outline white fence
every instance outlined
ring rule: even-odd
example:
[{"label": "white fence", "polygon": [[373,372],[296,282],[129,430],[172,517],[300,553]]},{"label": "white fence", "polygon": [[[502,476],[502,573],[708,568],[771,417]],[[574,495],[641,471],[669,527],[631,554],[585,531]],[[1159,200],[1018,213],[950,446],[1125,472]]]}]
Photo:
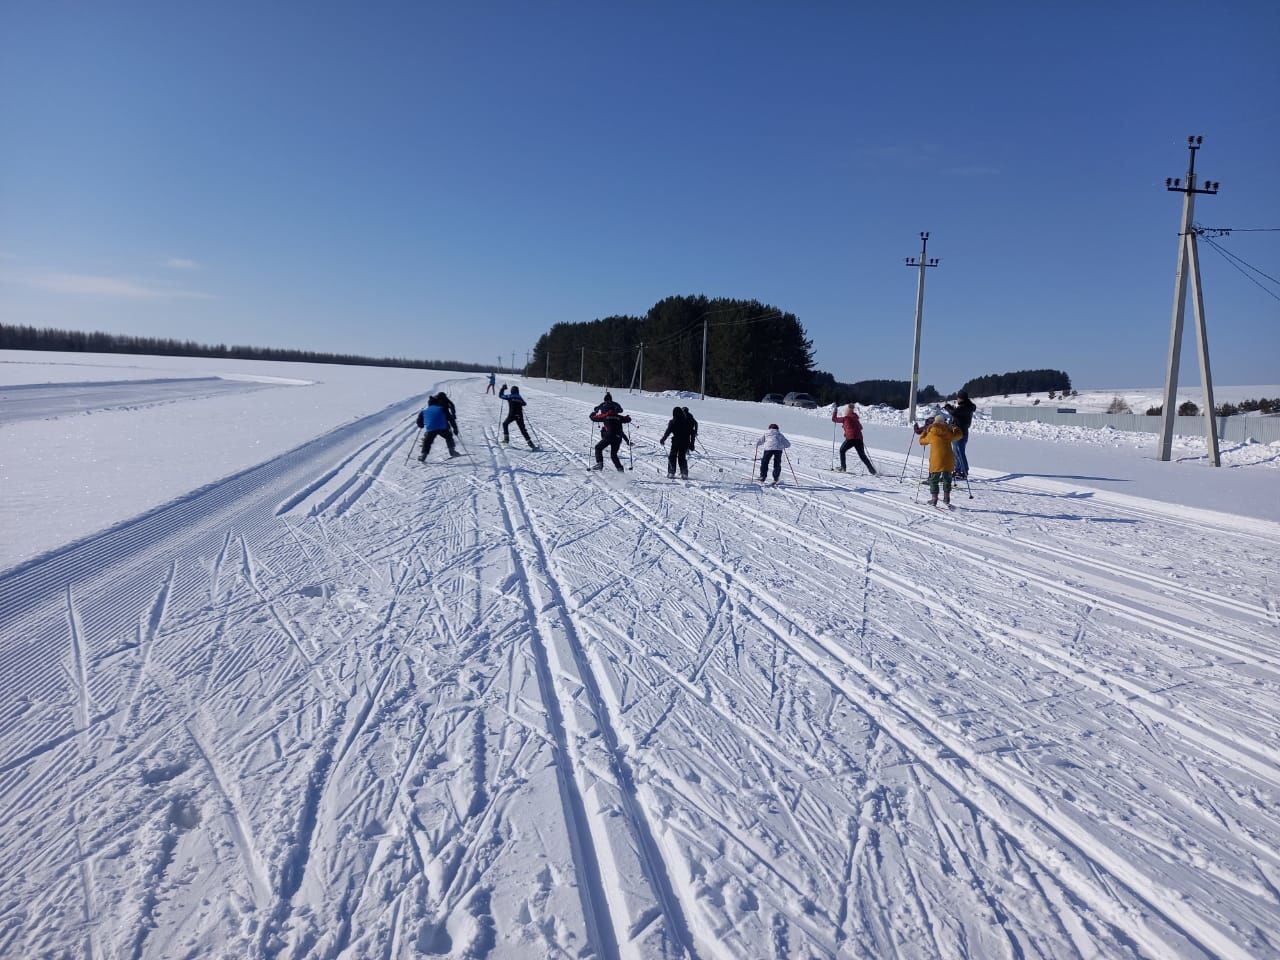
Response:
[{"label": "white fence", "polygon": [[[1011,421],[1036,421],[1042,423],[1100,428],[1109,427],[1120,431],[1159,434],[1162,417],[1135,414],[1065,413],[1037,406],[1024,407],[994,406],[988,411],[992,419]],[[1269,443],[1280,441],[1280,416],[1238,416],[1219,416],[1214,418],[1219,439],[1237,442],[1251,441]],[[1190,437],[1204,437],[1204,416],[1177,416],[1175,420],[1174,434]]]}]

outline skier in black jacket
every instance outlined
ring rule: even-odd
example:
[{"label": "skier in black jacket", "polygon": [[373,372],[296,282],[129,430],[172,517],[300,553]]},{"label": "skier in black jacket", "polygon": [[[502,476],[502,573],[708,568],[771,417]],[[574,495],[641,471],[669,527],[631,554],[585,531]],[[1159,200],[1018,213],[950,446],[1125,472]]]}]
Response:
[{"label": "skier in black jacket", "polygon": [[524,422],[524,409],[526,402],[520,394],[518,386],[512,386],[509,393],[504,383],[498,396],[500,400],[505,400],[509,406],[508,417],[502,422],[503,437],[502,442],[509,445],[509,426],[514,422],[519,428],[530,449],[538,449],[530,437]]},{"label": "skier in black jacket", "polygon": [[954,479],[966,479],[969,468],[966,451],[970,427],[977,406],[969,399],[967,392],[962,390],[957,395],[956,404],[945,404],[944,408],[951,413],[954,423],[962,432],[961,438],[953,443],[956,465],[952,475]]},{"label": "skier in black jacket", "polygon": [[673,441],[668,456],[668,479],[674,479],[676,469],[679,465],[681,479],[688,480],[687,451],[691,448],[696,429],[696,423],[681,407],[674,407],[670,421],[659,443],[664,446],[668,437]]},{"label": "skier in black jacket", "polygon": [[590,469],[603,470],[603,451],[609,447],[612,462],[618,471],[625,470],[618,456],[618,450],[625,437],[623,425],[632,421],[630,417],[623,414],[621,405],[614,402],[610,393],[606,393],[601,404],[596,407],[590,415],[590,420],[601,424],[601,438],[595,447],[595,465]]},{"label": "skier in black jacket", "polygon": [[447,394],[442,391],[431,398],[431,402],[435,403],[445,408],[448,421],[451,429],[455,436],[460,435],[457,423],[456,412],[456,407]]},{"label": "skier in black jacket", "polygon": [[688,407],[683,407],[682,410],[689,424],[690,430],[690,434],[688,446],[689,451],[694,451],[699,427],[698,422],[691,413]]}]

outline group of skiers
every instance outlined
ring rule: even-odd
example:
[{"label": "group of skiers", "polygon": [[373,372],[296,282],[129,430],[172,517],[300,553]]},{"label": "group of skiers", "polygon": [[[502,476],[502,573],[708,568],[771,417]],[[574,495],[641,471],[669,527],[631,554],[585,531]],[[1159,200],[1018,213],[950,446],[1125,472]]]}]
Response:
[{"label": "group of skiers", "polygon": [[942,411],[926,421],[923,425],[913,424],[913,430],[918,436],[918,443],[929,448],[929,464],[928,481],[931,505],[937,506],[941,487],[943,505],[950,507],[950,497],[953,479],[968,479],[967,441],[972,420],[976,408],[965,391],[959,391],[956,404],[945,404]]},{"label": "group of skiers", "polygon": [[[932,505],[937,505],[940,492],[943,504],[949,506],[953,481],[968,478],[967,442],[969,430],[976,408],[965,391],[960,391],[954,404],[945,404],[943,410],[912,428],[920,445],[929,448],[928,482]],[[618,472],[625,469],[618,454],[622,443],[632,444],[625,427],[632,421],[608,391],[588,416],[600,428],[599,440],[594,446],[595,461],[592,470],[603,470],[605,449]],[[669,438],[667,478],[688,479],[688,454],[695,450],[699,424],[687,407],[676,407],[659,442],[665,449]],[[430,397],[427,405],[418,415],[417,424],[424,432],[419,460],[424,462],[436,437],[444,437],[451,458],[460,456],[453,441],[458,432],[455,404],[442,391]],[[831,421],[840,425],[845,439],[839,449],[839,472],[847,472],[847,452],[853,448],[871,476],[878,472],[866,452],[861,422],[853,403],[832,410]],[[792,445],[774,422],[756,442],[757,451],[763,446],[758,480],[766,483],[771,470],[774,485],[780,480],[783,452]],[[510,426],[515,423],[531,450],[539,449],[530,435],[524,420],[525,401],[518,387],[503,384],[496,397],[508,404],[507,416],[501,423],[503,444],[510,444]],[[486,393],[494,391],[496,377],[490,373]]]}]

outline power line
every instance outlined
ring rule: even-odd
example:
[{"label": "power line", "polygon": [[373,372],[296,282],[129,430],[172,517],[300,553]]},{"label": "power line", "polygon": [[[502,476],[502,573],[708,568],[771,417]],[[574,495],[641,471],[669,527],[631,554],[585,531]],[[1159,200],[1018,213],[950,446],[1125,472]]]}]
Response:
[{"label": "power line", "polygon": [[1280,296],[1268,288],[1256,279],[1248,274],[1241,266],[1234,262],[1231,255],[1212,239],[1205,237],[1205,242],[1223,257],[1226,262],[1239,272],[1247,279],[1279,302]]},{"label": "power line", "polygon": [[1274,228],[1218,228],[1196,227],[1201,231],[1207,231],[1222,236],[1230,235],[1232,233],[1255,232],[1280,232],[1280,227]]},{"label": "power line", "polygon": [[1212,238],[1204,237],[1205,241],[1209,243],[1229,257],[1248,269],[1252,270],[1273,283],[1280,285],[1280,281],[1249,263],[1242,258],[1218,244]]}]

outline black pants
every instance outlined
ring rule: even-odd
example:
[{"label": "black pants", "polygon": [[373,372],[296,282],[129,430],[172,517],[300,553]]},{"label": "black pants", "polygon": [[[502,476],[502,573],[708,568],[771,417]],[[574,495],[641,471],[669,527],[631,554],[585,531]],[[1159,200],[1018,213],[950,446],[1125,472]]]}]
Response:
[{"label": "black pants", "polygon": [[773,478],[776,482],[780,477],[781,472],[782,450],[765,450],[761,459],[760,476],[760,480],[765,481],[768,468],[771,457],[773,462],[772,473]]},{"label": "black pants", "polygon": [[509,442],[509,425],[514,422],[518,427],[526,442],[532,446],[532,442],[525,426],[523,416],[519,414],[509,414],[502,426],[504,441]]},{"label": "black pants", "polygon": [[851,448],[855,449],[859,457],[870,473],[874,475],[876,472],[865,451],[864,442],[862,439],[846,439],[840,448],[840,461],[841,469],[847,469],[846,458],[847,451]]},{"label": "black pants", "polygon": [[673,442],[668,457],[668,475],[673,476],[678,466],[680,472],[683,477],[687,477],[688,472],[687,459],[687,452],[686,448]]},{"label": "black pants", "polygon": [[452,432],[448,429],[441,430],[430,430],[425,433],[422,446],[421,460],[426,458],[436,437],[441,435],[445,440],[450,454],[456,453]]},{"label": "black pants", "polygon": [[608,447],[612,462],[619,471],[624,469],[619,457],[618,452],[623,439],[621,435],[611,437],[602,437],[595,447],[595,456],[597,464],[603,465],[603,451]]}]

